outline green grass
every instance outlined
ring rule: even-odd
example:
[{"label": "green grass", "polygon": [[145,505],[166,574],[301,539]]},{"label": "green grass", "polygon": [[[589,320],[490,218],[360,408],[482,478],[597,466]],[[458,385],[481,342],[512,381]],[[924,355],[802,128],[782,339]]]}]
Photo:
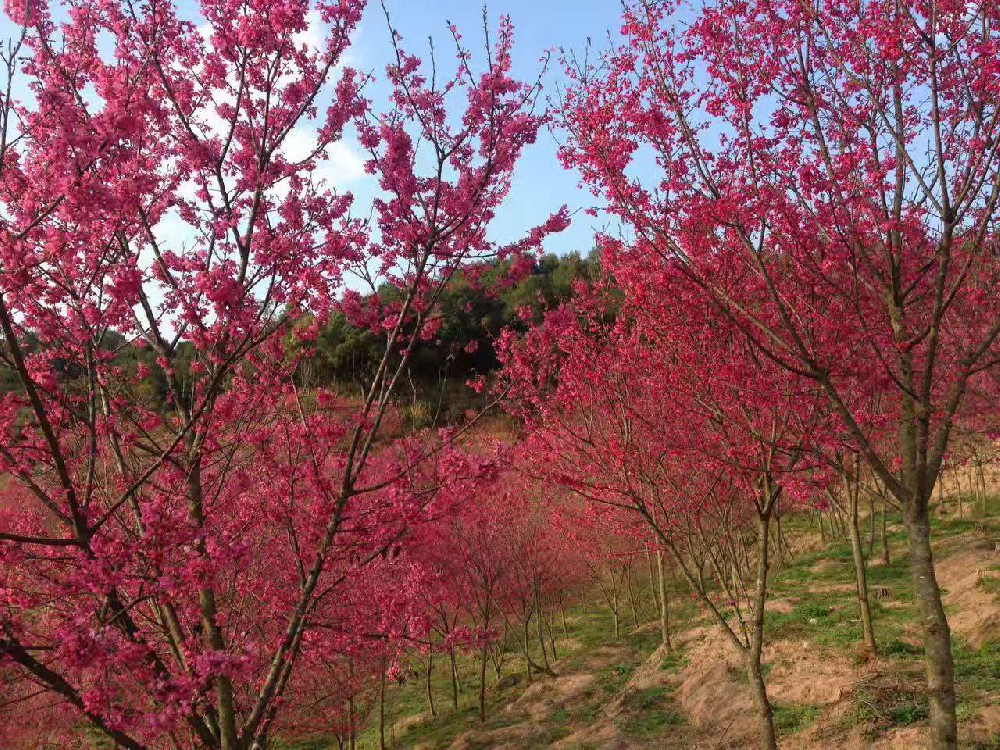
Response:
[{"label": "green grass", "polygon": [[676,650],[666,655],[661,662],[661,670],[668,672],[678,672],[690,663],[689,659],[680,652]]},{"label": "green grass", "polygon": [[[637,630],[630,627],[630,617],[623,624],[621,638],[614,640],[612,617],[606,607],[592,605],[568,610],[569,640],[564,637],[561,627],[557,628],[558,662],[553,666],[558,674],[592,670],[589,665],[595,654],[614,648],[620,658],[595,670],[593,685],[564,706],[558,706],[540,720],[532,723],[529,741],[532,747],[544,747],[566,736],[576,727],[590,725],[599,718],[602,706],[625,687],[637,666],[645,661],[660,645],[660,631],[654,622]],[[446,748],[460,735],[470,730],[487,732],[529,720],[517,711],[506,710],[527,687],[523,658],[516,644],[512,642],[503,667],[503,679],[495,682],[492,663],[488,671],[487,720],[481,724],[478,718],[478,665],[474,657],[461,655],[458,660],[461,685],[459,710],[453,709],[447,657],[435,659],[435,673],[432,684],[439,716],[428,716],[424,683],[422,677],[400,686],[392,685],[389,691],[387,726],[397,719],[424,714],[423,719],[395,733],[395,746],[401,750],[419,745],[431,748]],[[377,729],[371,720],[358,739],[358,750],[373,750],[378,747]],[[680,627],[696,611],[688,604],[680,602],[671,608],[673,619]],[[532,643],[532,659],[541,664],[541,654],[536,643]],[[640,733],[647,716],[628,726]],[[654,607],[647,605],[643,614],[650,618]],[[648,720],[654,724],[665,719],[654,717]],[[422,672],[426,665],[413,665]],[[336,747],[335,742],[320,747]],[[471,747],[477,747],[474,734]]]},{"label": "green grass", "polygon": [[1000,597],[1000,578],[985,578],[977,582],[977,586],[982,590],[993,595],[995,597]]},{"label": "green grass", "polygon": [[883,644],[881,652],[884,656],[893,657],[906,658],[923,655],[923,646],[898,639],[891,639]]},{"label": "green grass", "polygon": [[660,686],[629,692],[623,700],[623,714],[617,718],[615,724],[624,734],[634,737],[647,737],[658,733],[666,727],[682,725],[685,718],[673,707],[668,688]]},{"label": "green grass", "polygon": [[780,735],[790,735],[801,731],[813,723],[821,712],[821,707],[814,705],[779,705],[772,706],[775,729]]},{"label": "green grass", "polygon": [[633,674],[635,667],[630,664],[620,663],[604,668],[597,673],[596,681],[603,691],[607,694],[611,694],[615,693],[625,685]]}]

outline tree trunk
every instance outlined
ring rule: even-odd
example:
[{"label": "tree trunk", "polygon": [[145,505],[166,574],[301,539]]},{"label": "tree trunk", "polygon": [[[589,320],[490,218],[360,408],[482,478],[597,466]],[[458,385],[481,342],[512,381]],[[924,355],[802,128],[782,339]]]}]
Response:
[{"label": "tree trunk", "polygon": [[644,546],[647,561],[649,580],[649,584],[654,603],[654,612],[660,612],[660,601],[658,593],[658,589],[656,572],[653,561],[653,557],[651,553],[648,544]]},{"label": "tree trunk", "polygon": [[954,665],[951,650],[950,632],[934,570],[926,503],[915,498],[906,510],[905,519],[909,535],[909,563],[920,613],[924,639],[925,665],[929,706],[929,747],[933,750],[954,750],[957,746],[956,700],[954,686]]},{"label": "tree trunk", "polygon": [[775,511],[774,519],[775,521],[774,526],[775,546],[778,556],[778,568],[780,569],[785,565],[785,560],[789,553],[787,541],[784,535],[781,520],[781,514]]},{"label": "tree trunk", "polygon": [[868,592],[866,564],[862,550],[860,534],[859,509],[859,500],[860,488],[856,477],[845,477],[845,485],[848,496],[849,506],[849,528],[855,571],[856,594],[862,623],[864,648],[872,655],[877,655],[877,647],[874,634]]},{"label": "tree trunk", "polygon": [[963,516],[963,502],[961,477],[957,470],[956,471],[955,477],[957,489],[957,513],[960,520]]},{"label": "tree trunk", "polygon": [[866,553],[866,559],[870,559],[873,554],[876,536],[878,517],[875,504],[874,493],[868,491],[869,503],[869,530]]},{"label": "tree trunk", "polygon": [[634,628],[639,628],[639,621],[636,604],[636,600],[632,582],[631,566],[627,566],[625,569],[625,573],[626,591],[633,619]]},{"label": "tree trunk", "polygon": [[537,618],[537,634],[542,654],[544,667],[549,670],[550,666],[545,640],[543,615],[540,598],[536,589],[535,601]]},{"label": "tree trunk", "polygon": [[453,645],[449,645],[449,652],[451,675],[453,706],[454,709],[458,709],[459,703],[459,684],[456,657],[454,647]]},{"label": "tree trunk", "polygon": [[530,658],[529,647],[529,629],[530,613],[528,618],[523,621],[523,648],[525,661],[527,680],[529,684],[532,682],[532,673],[531,666],[532,662]]},{"label": "tree trunk", "polygon": [[429,650],[426,674],[426,692],[429,708],[432,716],[437,716],[437,714],[434,702],[432,686],[432,679],[434,659],[433,650],[432,648]]},{"label": "tree trunk", "polygon": [[385,729],[385,708],[386,686],[386,663],[384,657],[381,666],[381,670],[378,695],[378,718],[379,740],[379,750],[386,750]]},{"label": "tree trunk", "polygon": [[348,701],[348,742],[350,750],[356,750],[356,709],[354,697],[354,665],[352,660],[348,660],[348,675],[350,688],[351,692]]},{"label": "tree trunk", "polygon": [[669,605],[666,588],[666,583],[664,574],[663,555],[662,550],[658,549],[656,553],[656,559],[659,593],[660,615],[662,642],[668,652],[673,650],[670,637],[669,618]]},{"label": "tree trunk", "polygon": [[553,617],[550,616],[546,621],[546,626],[548,633],[549,641],[553,659],[555,661],[559,659],[556,648],[556,640],[553,625]]},{"label": "tree trunk", "polygon": [[[757,710],[761,737],[760,741],[762,750],[777,750],[777,742],[773,719],[773,710],[767,695],[761,664],[761,659],[764,636],[764,621],[769,565],[769,525],[774,500],[768,498],[765,502],[764,509],[758,515],[758,556],[753,608],[753,617],[749,647],[745,653],[748,676],[753,693],[754,704]],[[769,487],[766,492],[771,493]]]},{"label": "tree trunk", "polygon": [[988,514],[987,489],[985,473],[981,464],[978,468],[978,477],[981,490],[981,514],[983,518],[987,518]]},{"label": "tree trunk", "polygon": [[761,739],[760,745],[763,750],[777,750],[777,740],[773,720],[773,710],[768,697],[759,658],[759,653],[755,659],[752,652],[748,652],[746,660],[747,673],[753,695],[754,704],[758,714],[758,722]]},{"label": "tree trunk", "polygon": [[480,663],[479,698],[479,714],[480,722],[484,723],[486,718],[485,703],[486,681],[486,672],[488,652],[488,642],[484,641],[482,648]]},{"label": "tree trunk", "polygon": [[881,531],[882,553],[882,562],[884,566],[890,566],[890,549],[887,537],[887,515],[888,505],[887,501],[883,498],[881,514]]},{"label": "tree trunk", "polygon": [[348,702],[349,727],[348,728],[348,743],[350,750],[356,750],[356,740],[355,717],[355,702],[352,694],[352,696]]}]

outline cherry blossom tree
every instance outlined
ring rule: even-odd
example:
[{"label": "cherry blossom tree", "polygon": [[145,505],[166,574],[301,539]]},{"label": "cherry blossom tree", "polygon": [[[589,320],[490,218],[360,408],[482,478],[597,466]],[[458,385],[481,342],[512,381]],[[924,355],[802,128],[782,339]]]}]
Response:
[{"label": "cherry blossom tree", "polygon": [[[450,449],[459,433],[395,437],[392,397],[415,342],[431,334],[437,298],[450,277],[467,263],[534,253],[546,235],[566,225],[560,212],[512,246],[497,247],[488,236],[495,211],[507,195],[516,163],[544,121],[533,109],[539,86],[511,77],[512,29],[505,18],[481,69],[458,40],[454,77],[437,77],[400,47],[385,73],[394,93],[383,110],[364,99],[365,76],[343,64],[364,4],[359,0],[204,0],[192,11],[167,0],[68,0],[50,3],[10,0],[4,8],[21,30],[5,54],[7,81],[0,106],[0,365],[17,385],[0,397],[0,465],[16,503],[4,509],[0,542],[0,667],[125,748],[191,746],[235,749],[264,744],[285,726],[284,713],[343,654],[360,647],[340,634],[376,620],[379,640],[408,637],[407,604],[380,594],[378,611],[341,603],[372,601],[365,569],[403,548],[444,488],[480,470]],[[295,374],[313,334],[335,304],[370,316],[385,334],[384,354],[361,400],[299,390]],[[371,223],[351,217],[352,197],[329,184],[330,153],[350,125],[356,128],[381,191]],[[366,305],[343,290],[347,273],[380,278],[399,289],[393,306]],[[166,381],[166,405],[152,401],[144,384],[152,376]],[[343,693],[355,695],[357,675],[348,675]],[[295,325],[306,312],[312,325]]]},{"label": "cherry blossom tree", "polygon": [[[557,309],[521,341],[508,331],[504,352],[506,382],[514,399],[512,408],[526,420],[539,474],[597,505],[617,510],[629,522],[642,524],[672,556],[682,574],[744,662],[759,715],[762,747],[776,748],[776,735],[761,662],[771,545],[771,526],[782,496],[789,502],[811,493],[818,439],[831,432],[815,383],[761,358],[731,323],[704,315],[708,302],[682,288],[677,294],[621,300],[605,291],[581,292],[576,306]],[[617,596],[614,580],[604,587],[614,610]]]},{"label": "cherry blossom tree", "polygon": [[[996,246],[1000,178],[998,117],[1000,10],[994,2],[890,2],[721,0],[704,5],[672,0],[634,0],[624,9],[624,41],[597,59],[568,59],[563,121],[572,135],[563,154],[626,229],[628,241],[613,272],[626,290],[665,269],[680,269],[717,312],[740,328],[762,357],[817,384],[872,472],[901,505],[909,536],[910,566],[921,613],[930,715],[930,745],[953,749],[957,742],[951,637],[934,571],[927,508],[969,382],[997,364],[1000,317],[995,293],[998,269]],[[868,405],[877,401],[895,439],[881,443],[870,439]]]}]

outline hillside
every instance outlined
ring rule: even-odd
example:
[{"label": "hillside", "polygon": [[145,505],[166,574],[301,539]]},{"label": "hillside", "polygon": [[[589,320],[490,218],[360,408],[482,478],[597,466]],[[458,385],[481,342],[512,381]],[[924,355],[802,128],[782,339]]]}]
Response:
[{"label": "hillside", "polygon": [[[428,716],[424,682],[418,678],[388,689],[386,747],[469,750],[491,748],[742,748],[756,745],[753,706],[742,668],[720,633],[701,616],[682,585],[674,580],[672,594],[673,654],[664,651],[649,589],[640,592],[639,623],[614,640],[611,614],[596,599],[574,608],[556,633],[555,677],[536,678],[528,685],[519,651],[508,652],[501,677],[489,686],[487,722],[480,724],[476,715],[474,663],[462,661],[460,675],[465,683],[457,712],[449,706],[449,683],[442,668],[433,683],[438,717]],[[926,710],[922,694],[921,649],[901,527],[889,521],[890,565],[870,560],[870,586],[887,586],[890,595],[874,604],[875,629],[880,655],[872,660],[862,656],[850,547],[844,540],[824,544],[801,517],[788,522],[798,549],[775,575],[767,611],[765,670],[783,747],[804,750],[920,747]],[[993,497],[989,520],[937,518],[936,565],[954,635],[962,746],[979,750],[1000,747],[1000,557],[995,550],[1000,533],[1000,498]],[[363,750],[379,747],[376,729],[369,728],[356,745]],[[533,660],[542,660],[536,644]]]}]

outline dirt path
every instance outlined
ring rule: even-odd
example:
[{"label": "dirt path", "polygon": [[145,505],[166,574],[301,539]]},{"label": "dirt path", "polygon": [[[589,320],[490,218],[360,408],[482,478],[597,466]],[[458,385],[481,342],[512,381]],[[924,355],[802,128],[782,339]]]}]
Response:
[{"label": "dirt path", "polygon": [[511,722],[503,727],[465,732],[450,746],[454,750],[517,750],[546,747],[561,750],[627,750],[651,748],[709,748],[699,730],[687,724],[672,694],[678,683],[677,675],[661,669],[664,654],[659,650],[643,662],[638,663],[631,648],[624,644],[603,646],[575,660],[572,669],[558,662],[553,665],[558,677],[538,680],[504,709],[504,720]]}]

